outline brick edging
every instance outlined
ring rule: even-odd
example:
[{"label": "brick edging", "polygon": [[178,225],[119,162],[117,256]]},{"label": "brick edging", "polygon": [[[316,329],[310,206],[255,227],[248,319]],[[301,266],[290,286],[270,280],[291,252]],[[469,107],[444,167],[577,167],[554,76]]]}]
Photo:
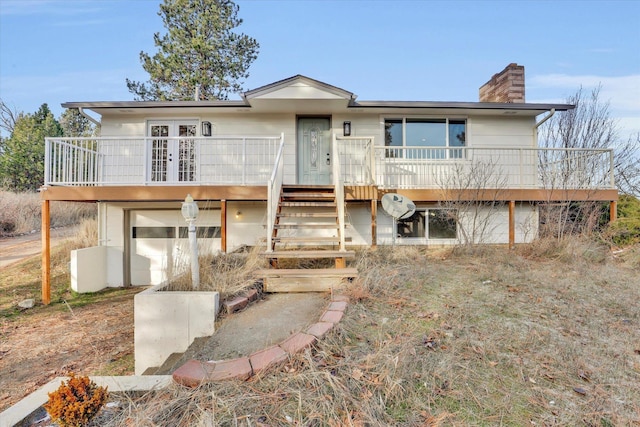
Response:
[{"label": "brick edging", "polygon": [[253,353],[247,357],[243,357],[227,360],[203,362],[193,359],[185,363],[172,374],[173,380],[179,384],[189,387],[196,387],[204,383],[221,381],[234,379],[245,380],[259,373],[288,359],[289,356],[300,352],[314,344],[333,328],[342,318],[349,302],[349,297],[342,295],[333,295],[329,304],[317,323],[312,324],[303,332],[298,332],[290,336],[280,343]]}]

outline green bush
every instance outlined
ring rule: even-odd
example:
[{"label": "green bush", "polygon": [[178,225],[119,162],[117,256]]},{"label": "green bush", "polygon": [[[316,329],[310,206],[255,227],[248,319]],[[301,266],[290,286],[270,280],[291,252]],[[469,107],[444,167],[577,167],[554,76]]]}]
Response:
[{"label": "green bush", "polygon": [[632,196],[626,195],[622,195],[618,202],[618,219],[609,225],[604,235],[614,244],[620,246],[628,246],[640,243],[640,200]]}]

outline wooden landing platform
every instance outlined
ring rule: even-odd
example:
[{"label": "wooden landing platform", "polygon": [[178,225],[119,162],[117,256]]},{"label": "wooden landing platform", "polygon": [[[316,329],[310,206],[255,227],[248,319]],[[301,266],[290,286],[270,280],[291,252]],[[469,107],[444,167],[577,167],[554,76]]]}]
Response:
[{"label": "wooden landing platform", "polygon": [[256,277],[264,279],[264,292],[326,292],[331,290],[340,286],[344,279],[351,279],[357,277],[358,273],[356,268],[334,268],[330,269],[265,269],[256,271]]}]

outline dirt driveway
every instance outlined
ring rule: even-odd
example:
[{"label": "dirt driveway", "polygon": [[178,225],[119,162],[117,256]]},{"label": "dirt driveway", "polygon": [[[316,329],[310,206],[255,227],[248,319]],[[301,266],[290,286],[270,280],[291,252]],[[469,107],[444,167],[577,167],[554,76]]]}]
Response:
[{"label": "dirt driveway", "polygon": [[[42,245],[40,232],[35,232],[30,234],[9,238],[0,238],[0,269],[11,264],[41,253]],[[73,226],[51,230],[51,246],[55,245],[64,239],[73,235],[76,229]]]}]

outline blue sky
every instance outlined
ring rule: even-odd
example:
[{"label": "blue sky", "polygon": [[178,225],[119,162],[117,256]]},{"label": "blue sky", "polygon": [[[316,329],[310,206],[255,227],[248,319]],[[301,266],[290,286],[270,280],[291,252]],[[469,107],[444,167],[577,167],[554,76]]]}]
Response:
[{"label": "blue sky", "polygon": [[[581,86],[588,90],[602,84],[601,99],[610,102],[612,116],[618,120],[623,138],[640,130],[640,0],[596,1],[384,1],[240,0],[241,31],[257,39],[261,46],[244,87],[249,90],[297,74],[303,74],[355,93],[363,100],[478,101],[478,87],[512,61],[525,66],[527,102],[561,102]],[[57,116],[63,111],[59,103],[71,101],[133,100],[126,87],[125,78],[144,81],[148,78],[139,61],[140,50],[154,54],[153,32],[165,32],[158,11],[159,0],[0,0],[0,99],[18,111],[33,112],[45,101]]]}]

